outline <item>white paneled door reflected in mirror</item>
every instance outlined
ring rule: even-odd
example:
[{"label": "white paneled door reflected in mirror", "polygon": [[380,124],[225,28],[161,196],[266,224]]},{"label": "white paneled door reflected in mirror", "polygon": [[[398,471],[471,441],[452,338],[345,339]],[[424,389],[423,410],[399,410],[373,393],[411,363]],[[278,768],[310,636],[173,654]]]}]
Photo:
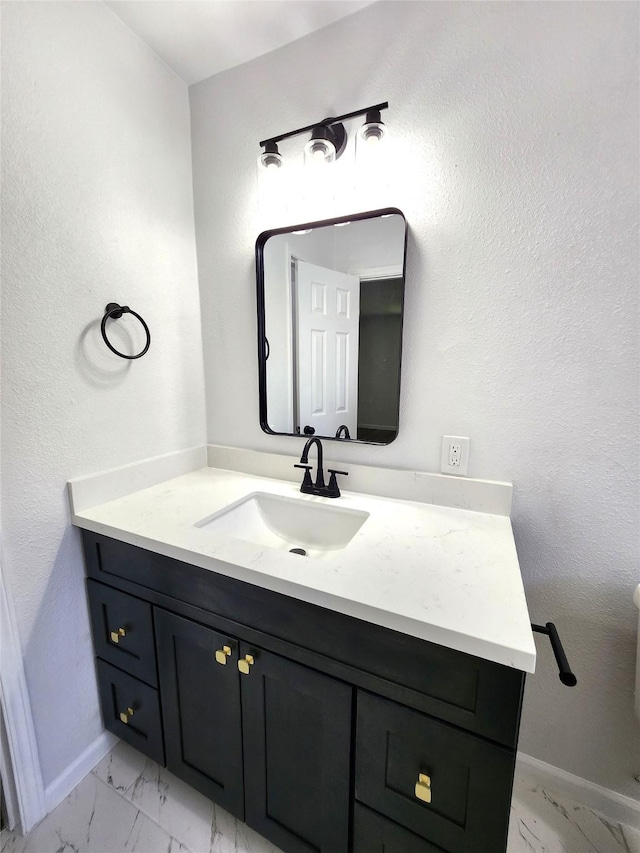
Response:
[{"label": "white paneled door reflected in mirror", "polygon": [[407,228],[403,214],[395,207],[341,218],[263,232],[256,242],[258,305],[258,345],[260,392],[260,422],[264,432],[386,444],[394,440],[398,432],[401,355]]}]

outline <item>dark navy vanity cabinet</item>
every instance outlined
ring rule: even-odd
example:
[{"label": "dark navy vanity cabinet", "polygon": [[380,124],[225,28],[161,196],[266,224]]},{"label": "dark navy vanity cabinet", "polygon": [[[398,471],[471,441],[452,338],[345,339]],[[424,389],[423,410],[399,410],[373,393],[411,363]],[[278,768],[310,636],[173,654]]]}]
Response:
[{"label": "dark navy vanity cabinet", "polygon": [[239,818],[288,853],[505,853],[524,677],[520,671],[436,645],[294,599],[97,534],[82,531],[104,725]]}]

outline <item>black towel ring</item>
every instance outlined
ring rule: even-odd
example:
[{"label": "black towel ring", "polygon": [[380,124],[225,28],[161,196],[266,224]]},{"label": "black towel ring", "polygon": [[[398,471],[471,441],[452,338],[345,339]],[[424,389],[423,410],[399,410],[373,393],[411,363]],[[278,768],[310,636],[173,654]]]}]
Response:
[{"label": "black towel ring", "polygon": [[[137,359],[145,355],[149,348],[151,340],[149,328],[141,316],[127,306],[121,306],[116,303],[109,303],[106,307],[105,312],[101,324],[101,332],[104,342],[111,351],[120,357],[130,360]],[[106,325],[107,319],[120,319],[124,313],[129,313],[136,317],[142,325],[145,331],[147,339],[146,344],[142,351],[135,355],[127,355],[118,351],[109,341],[106,335]]]}]

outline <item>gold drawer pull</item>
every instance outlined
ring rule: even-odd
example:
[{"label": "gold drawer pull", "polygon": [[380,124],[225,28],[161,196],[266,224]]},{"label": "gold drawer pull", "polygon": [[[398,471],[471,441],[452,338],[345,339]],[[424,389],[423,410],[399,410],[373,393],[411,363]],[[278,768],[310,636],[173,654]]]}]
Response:
[{"label": "gold drawer pull", "polygon": [[431,803],[432,796],[431,793],[431,776],[421,773],[419,773],[418,781],[415,786],[415,797],[426,803]]},{"label": "gold drawer pull", "polygon": [[250,668],[254,663],[254,657],[248,653],[245,658],[238,661],[238,668],[241,673],[246,675],[250,673]]},{"label": "gold drawer pull", "polygon": [[126,636],[126,632],[125,628],[121,627],[116,631],[110,631],[110,638],[113,643],[118,644],[121,636],[122,637]]},{"label": "gold drawer pull", "polygon": [[222,649],[216,650],[215,654],[215,658],[218,664],[222,665],[226,665],[228,656],[231,656],[233,650],[228,645],[224,645]]},{"label": "gold drawer pull", "polygon": [[119,714],[120,721],[125,724],[128,724],[129,718],[134,715],[134,710],[132,707],[128,707],[126,711]]}]

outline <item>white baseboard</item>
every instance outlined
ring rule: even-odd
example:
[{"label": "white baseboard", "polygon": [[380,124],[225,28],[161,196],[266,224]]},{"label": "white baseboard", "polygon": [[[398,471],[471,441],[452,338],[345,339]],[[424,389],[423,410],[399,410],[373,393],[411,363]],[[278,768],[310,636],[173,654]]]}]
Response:
[{"label": "white baseboard", "polygon": [[542,787],[566,794],[571,799],[615,821],[635,827],[640,825],[640,801],[601,786],[523,753],[518,752],[517,757],[516,771],[525,774]]},{"label": "white baseboard", "polygon": [[115,746],[119,739],[114,735],[105,731],[88,747],[83,752],[79,757],[45,788],[45,798],[46,812],[50,814],[74,789],[105,755]]}]

